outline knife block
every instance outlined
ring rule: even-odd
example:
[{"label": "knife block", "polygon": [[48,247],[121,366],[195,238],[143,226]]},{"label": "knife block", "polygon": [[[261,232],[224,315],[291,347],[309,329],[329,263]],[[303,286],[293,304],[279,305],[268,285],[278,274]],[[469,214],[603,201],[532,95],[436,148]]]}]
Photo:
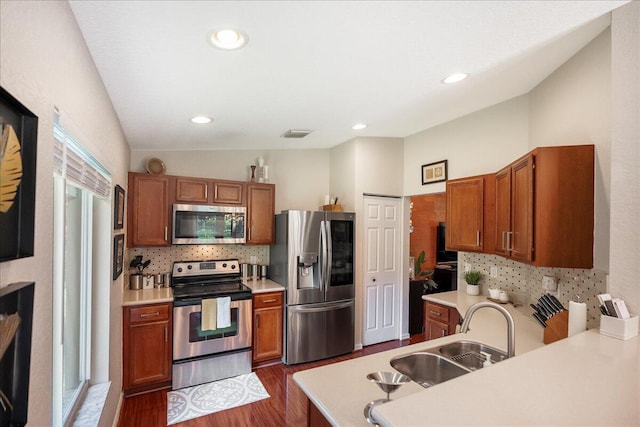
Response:
[{"label": "knife block", "polygon": [[569,311],[562,311],[547,320],[546,319],[547,326],[544,330],[543,340],[544,344],[549,344],[556,341],[566,338],[568,335],[568,321]]}]

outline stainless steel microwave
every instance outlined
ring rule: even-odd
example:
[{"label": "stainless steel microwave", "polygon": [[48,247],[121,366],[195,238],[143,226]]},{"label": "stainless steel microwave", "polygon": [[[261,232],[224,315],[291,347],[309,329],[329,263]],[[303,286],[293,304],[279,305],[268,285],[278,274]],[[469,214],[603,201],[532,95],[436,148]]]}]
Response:
[{"label": "stainless steel microwave", "polygon": [[192,205],[188,204],[173,204],[173,218],[172,244],[241,244],[246,243],[246,208],[233,206]]}]

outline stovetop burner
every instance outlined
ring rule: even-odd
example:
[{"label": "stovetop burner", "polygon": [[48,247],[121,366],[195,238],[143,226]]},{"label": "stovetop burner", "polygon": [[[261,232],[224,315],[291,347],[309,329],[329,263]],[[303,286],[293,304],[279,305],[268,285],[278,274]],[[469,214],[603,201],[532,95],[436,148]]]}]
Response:
[{"label": "stovetop burner", "polygon": [[242,283],[240,275],[240,267],[237,259],[225,259],[227,260],[174,262],[172,272],[171,285],[173,289],[175,300],[202,298],[214,298],[224,296],[230,296],[233,300],[251,298],[251,289]]}]

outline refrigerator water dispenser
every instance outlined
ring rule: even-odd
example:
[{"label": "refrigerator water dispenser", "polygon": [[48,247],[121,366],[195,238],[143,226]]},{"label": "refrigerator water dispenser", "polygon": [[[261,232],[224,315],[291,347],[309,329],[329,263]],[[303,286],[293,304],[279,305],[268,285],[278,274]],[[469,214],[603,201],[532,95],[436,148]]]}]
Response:
[{"label": "refrigerator water dispenser", "polygon": [[309,253],[311,254],[305,254],[298,256],[298,288],[302,289],[319,288],[319,282],[317,279],[317,271],[318,255]]}]

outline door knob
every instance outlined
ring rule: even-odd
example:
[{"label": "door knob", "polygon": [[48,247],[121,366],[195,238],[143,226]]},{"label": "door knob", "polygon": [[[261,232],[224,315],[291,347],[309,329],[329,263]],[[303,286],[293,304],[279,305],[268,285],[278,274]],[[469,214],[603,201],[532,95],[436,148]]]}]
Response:
[{"label": "door knob", "polygon": [[374,282],[376,282],[376,279],[374,278],[371,280]]}]

